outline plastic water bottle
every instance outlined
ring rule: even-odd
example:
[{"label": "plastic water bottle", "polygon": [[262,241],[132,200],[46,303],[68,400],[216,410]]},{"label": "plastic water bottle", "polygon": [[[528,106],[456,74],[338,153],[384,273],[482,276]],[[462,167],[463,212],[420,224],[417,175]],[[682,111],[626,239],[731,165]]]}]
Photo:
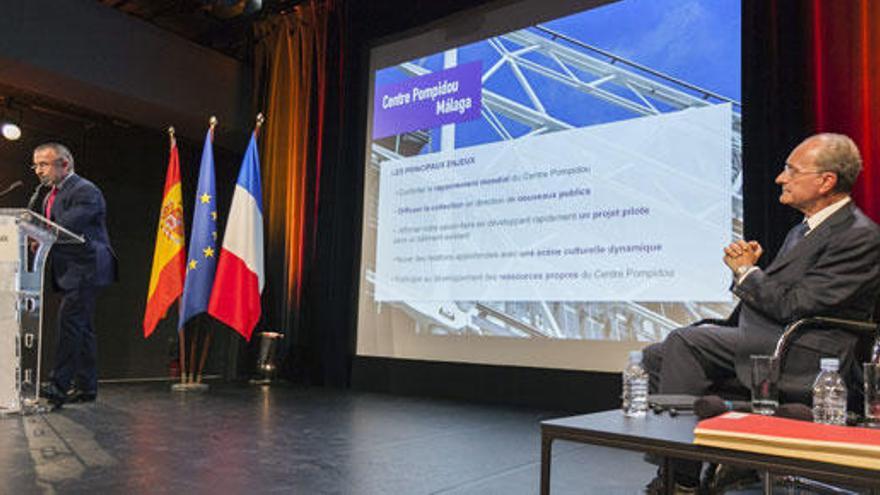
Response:
[{"label": "plastic water bottle", "polygon": [[623,402],[622,409],[625,416],[634,417],[645,417],[648,407],[648,374],[641,364],[642,360],[642,351],[631,351],[629,355],[629,360],[627,365],[623,372],[623,389],[622,398]]},{"label": "plastic water bottle", "polygon": [[847,389],[838,373],[839,365],[839,360],[835,358],[821,358],[820,363],[821,370],[813,384],[813,412],[814,422],[819,423],[838,425],[845,425],[847,408]]}]

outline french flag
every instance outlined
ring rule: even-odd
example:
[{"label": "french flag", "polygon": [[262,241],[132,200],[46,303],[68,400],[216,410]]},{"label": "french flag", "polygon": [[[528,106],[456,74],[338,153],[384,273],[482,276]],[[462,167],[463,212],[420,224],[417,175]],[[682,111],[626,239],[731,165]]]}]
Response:
[{"label": "french flag", "polygon": [[261,315],[260,297],[265,283],[262,200],[259,158],[256,143],[256,131],[251,137],[238,177],[230,209],[208,308],[208,313],[235,330],[248,340]]}]

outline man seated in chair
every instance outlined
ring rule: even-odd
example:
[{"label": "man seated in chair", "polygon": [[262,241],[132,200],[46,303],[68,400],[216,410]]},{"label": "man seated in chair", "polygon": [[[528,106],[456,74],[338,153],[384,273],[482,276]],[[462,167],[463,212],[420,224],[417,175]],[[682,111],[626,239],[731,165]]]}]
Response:
[{"label": "man seated in chair", "polygon": [[[741,301],[724,326],[706,325],[685,327],[672,331],[663,342],[651,345],[644,350],[644,364],[650,374],[652,393],[706,395],[721,383],[735,383],[745,391],[750,381],[750,355],[772,355],[778,339],[787,324],[804,317],[821,315],[864,320],[871,319],[880,288],[880,228],[852,203],[850,193],[862,166],[858,148],[849,137],[838,134],[818,134],[808,138],[793,150],[775,181],[781,188],[779,202],[803,212],[804,220],[790,231],[774,260],[763,269],[756,265],[764,250],[757,241],[737,241],[724,248],[723,260],[733,274],[732,291]],[[820,357],[844,357],[855,338],[836,330],[809,333],[795,342],[787,357],[780,381],[780,387],[785,401],[809,403],[811,384],[818,371]],[[677,490],[685,492],[699,484],[700,463],[680,461],[675,465]],[[844,377],[852,371],[841,366]],[[848,367],[858,363],[840,361]]]}]

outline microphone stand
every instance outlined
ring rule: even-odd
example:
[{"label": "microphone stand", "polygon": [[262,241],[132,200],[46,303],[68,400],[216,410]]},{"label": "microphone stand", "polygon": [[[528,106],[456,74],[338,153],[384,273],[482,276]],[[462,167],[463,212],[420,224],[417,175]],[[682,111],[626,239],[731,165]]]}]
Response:
[{"label": "microphone stand", "polygon": [[5,196],[14,190],[23,185],[22,181],[21,180],[17,180],[10,185],[0,193],[0,198],[4,197]]},{"label": "microphone stand", "polygon": [[40,194],[42,190],[45,186],[40,182],[35,189],[28,202],[27,209],[34,211],[38,211],[34,209],[39,199]]}]

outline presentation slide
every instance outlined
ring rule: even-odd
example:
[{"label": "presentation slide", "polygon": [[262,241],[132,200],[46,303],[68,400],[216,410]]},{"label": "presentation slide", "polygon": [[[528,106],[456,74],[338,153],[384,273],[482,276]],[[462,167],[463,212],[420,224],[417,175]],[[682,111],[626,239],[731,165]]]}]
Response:
[{"label": "presentation slide", "polygon": [[518,24],[516,11],[534,13],[542,4],[529,0],[481,13],[484,36],[455,42],[455,17],[444,27],[372,49],[358,331],[358,354],[391,357],[581,369],[618,369],[625,352],[662,339],[671,330],[699,319],[725,317],[734,306],[730,273],[721,260],[723,247],[742,234],[740,60],[740,6],[738,1],[620,0],[555,15],[565,2],[544,2],[555,16],[534,24]]}]

